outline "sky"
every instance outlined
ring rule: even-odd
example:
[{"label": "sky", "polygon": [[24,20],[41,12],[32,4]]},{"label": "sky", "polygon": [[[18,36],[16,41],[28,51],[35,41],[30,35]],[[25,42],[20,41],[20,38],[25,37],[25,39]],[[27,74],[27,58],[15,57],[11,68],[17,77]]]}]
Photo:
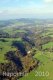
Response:
[{"label": "sky", "polygon": [[43,19],[48,18],[50,19],[51,17],[53,20],[53,0],[0,0],[0,20],[12,19],[25,18],[37,18],[35,19],[39,18],[37,19],[45,18]]}]

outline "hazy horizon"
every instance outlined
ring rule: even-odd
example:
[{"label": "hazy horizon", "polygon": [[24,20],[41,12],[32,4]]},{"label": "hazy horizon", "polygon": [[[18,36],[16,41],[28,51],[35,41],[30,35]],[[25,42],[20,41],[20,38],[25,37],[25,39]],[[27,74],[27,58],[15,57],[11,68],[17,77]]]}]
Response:
[{"label": "hazy horizon", "polygon": [[0,0],[0,20],[4,20],[13,19],[25,18],[29,18],[42,19],[53,19],[53,0]]}]

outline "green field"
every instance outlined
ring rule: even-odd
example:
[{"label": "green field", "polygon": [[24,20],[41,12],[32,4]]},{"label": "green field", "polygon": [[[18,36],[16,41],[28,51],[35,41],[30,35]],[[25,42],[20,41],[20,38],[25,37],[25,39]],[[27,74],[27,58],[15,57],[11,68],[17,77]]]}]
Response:
[{"label": "green field", "polygon": [[[41,51],[37,50],[35,53],[34,59],[35,58],[40,61],[40,62],[39,66],[29,73],[27,73],[29,74],[18,80],[53,80],[53,51],[49,52],[51,51],[48,50],[53,48],[53,42],[49,42],[45,44],[42,46],[42,49],[49,49],[46,51]],[[48,32],[44,33],[43,32],[43,36],[48,36],[52,37],[53,35],[53,27],[52,29],[48,29]],[[47,71],[48,75],[46,73]],[[52,36],[51,34],[52,32]]]},{"label": "green field", "polygon": [[[49,52],[43,54],[43,52],[39,51],[38,50],[34,57],[35,58],[39,60],[40,62],[39,68],[38,66],[36,70],[35,68],[32,72],[28,73],[28,75],[20,79],[21,80],[53,80],[53,53],[49,53]],[[48,74],[50,75],[46,75],[46,72],[50,73]],[[42,75],[40,73],[41,71]],[[38,76],[37,74],[38,71]],[[44,76],[43,74],[44,71]],[[37,72],[36,73],[36,71],[37,71]]]},{"label": "green field", "polygon": [[2,47],[2,51],[0,48],[0,60],[1,64],[2,62],[6,62],[4,54],[6,54],[6,52],[11,51],[15,51],[16,49],[17,48],[10,46],[12,45],[12,41],[22,41],[22,39],[20,38],[14,38],[16,39],[12,38],[1,38],[0,40],[4,39],[5,40],[7,41],[5,42],[0,41],[0,47],[1,49]]},{"label": "green field", "polygon": [[[26,75],[18,80],[53,80],[53,41],[50,41],[45,43],[42,45],[42,49],[41,51],[38,47],[37,49],[35,45],[34,49],[36,49],[35,53],[34,51],[33,53],[33,49],[32,47],[31,49],[32,53],[36,54],[33,56],[34,60],[36,59],[39,60],[40,63],[39,63],[38,67],[34,69],[29,73],[27,74],[29,75]],[[16,48],[11,46],[13,41],[22,41],[22,38],[21,37],[17,38],[13,38],[9,37],[11,38],[0,38],[0,63],[4,63],[9,61],[5,59],[5,54],[9,51],[16,51]],[[17,33],[19,34],[20,33],[24,33],[25,35],[26,31],[27,30],[20,30],[22,29],[18,30],[19,29],[15,30],[13,28],[9,29],[11,28],[5,28],[3,31],[11,35],[13,35]],[[53,40],[53,28],[48,28],[46,32],[42,32],[40,35],[44,37],[46,37],[46,36],[50,38],[50,36]],[[27,43],[27,47],[29,44],[30,43]],[[48,75],[46,73],[47,71]],[[30,38],[29,35],[28,37]],[[2,41],[3,40],[5,41]]]},{"label": "green field", "polygon": [[50,48],[52,48],[53,46],[53,42],[49,42],[43,45],[43,49]]},{"label": "green field", "polygon": [[46,36],[53,37],[53,26],[51,29],[50,27],[46,29],[47,30],[43,32],[42,35],[42,36]]},{"label": "green field", "polygon": [[14,28],[12,28],[8,27],[10,28],[5,28],[3,31],[11,35],[13,34],[20,33],[26,33],[26,31],[24,30],[18,30],[20,29],[14,30]]}]

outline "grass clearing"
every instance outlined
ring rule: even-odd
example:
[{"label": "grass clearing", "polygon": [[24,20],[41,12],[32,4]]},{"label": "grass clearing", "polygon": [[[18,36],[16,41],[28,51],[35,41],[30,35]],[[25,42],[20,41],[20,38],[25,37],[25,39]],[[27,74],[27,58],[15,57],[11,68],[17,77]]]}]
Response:
[{"label": "grass clearing", "polygon": [[[37,69],[35,69],[29,73],[28,72],[28,76],[25,76],[18,80],[53,80],[53,74],[52,76],[53,72],[53,60],[52,62],[53,56],[52,58],[53,54],[52,52],[50,57],[50,54],[48,52],[44,54],[42,53],[44,52],[38,51],[37,52],[34,57],[35,58],[37,58],[41,63]],[[40,73],[41,71],[43,73],[44,71],[44,76],[40,76],[39,72]],[[46,76],[46,72],[50,73],[48,74],[50,75]],[[37,74],[38,71],[38,75]],[[37,76],[35,76],[36,74]],[[36,73],[36,71],[37,71],[37,72]]]},{"label": "grass clearing", "polygon": [[[0,62],[5,62],[6,60],[5,61],[5,56],[4,55],[9,51],[15,51],[16,49],[16,48],[11,46],[13,40],[14,41],[22,41],[22,39],[20,38],[14,38],[16,39],[12,38],[4,38],[3,39],[7,41],[5,42],[0,41]],[[2,39],[2,38],[1,38],[1,39]]]}]

